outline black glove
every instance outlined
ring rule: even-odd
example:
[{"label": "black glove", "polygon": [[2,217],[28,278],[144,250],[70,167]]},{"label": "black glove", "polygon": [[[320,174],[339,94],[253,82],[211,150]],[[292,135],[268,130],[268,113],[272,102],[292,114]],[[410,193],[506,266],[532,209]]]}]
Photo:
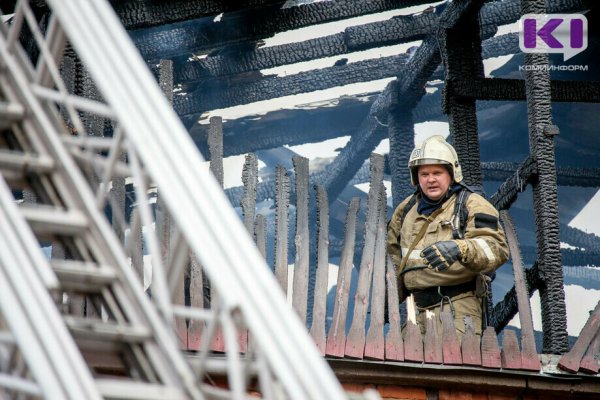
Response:
[{"label": "black glove", "polygon": [[424,258],[428,268],[433,269],[439,272],[442,272],[448,269],[455,261],[459,260],[462,256],[460,249],[455,240],[450,240],[446,241],[441,241],[429,246],[422,251],[420,255]]}]

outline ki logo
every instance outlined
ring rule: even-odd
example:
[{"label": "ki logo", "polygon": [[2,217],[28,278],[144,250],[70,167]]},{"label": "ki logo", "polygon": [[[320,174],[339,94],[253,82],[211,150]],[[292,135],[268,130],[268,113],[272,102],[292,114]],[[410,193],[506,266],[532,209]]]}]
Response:
[{"label": "ki logo", "polygon": [[521,50],[526,53],[563,53],[563,62],[569,59],[586,49],[588,45],[588,22],[586,17],[581,14],[525,14],[519,21],[519,46]]}]

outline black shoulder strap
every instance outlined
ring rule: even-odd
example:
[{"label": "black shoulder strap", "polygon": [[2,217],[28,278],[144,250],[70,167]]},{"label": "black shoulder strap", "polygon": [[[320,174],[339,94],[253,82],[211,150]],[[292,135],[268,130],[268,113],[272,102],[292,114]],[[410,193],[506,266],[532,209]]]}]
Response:
[{"label": "black shoulder strap", "polygon": [[401,211],[400,218],[400,229],[403,225],[403,223],[407,214],[417,202],[417,198],[416,194],[413,194]]},{"label": "black shoulder strap", "polygon": [[468,208],[466,207],[466,203],[469,197],[472,192],[468,187],[465,187],[458,192],[452,218],[451,220],[452,224],[452,233],[454,239],[460,239],[464,238],[464,235],[468,218]]}]

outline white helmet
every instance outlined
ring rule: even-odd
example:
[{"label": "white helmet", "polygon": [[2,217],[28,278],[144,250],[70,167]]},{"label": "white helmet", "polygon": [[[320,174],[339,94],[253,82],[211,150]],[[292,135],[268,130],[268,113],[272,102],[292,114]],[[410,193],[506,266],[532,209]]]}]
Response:
[{"label": "white helmet", "polygon": [[443,136],[439,135],[435,135],[426,139],[422,144],[415,147],[410,156],[409,163],[409,168],[411,176],[411,184],[415,187],[418,183],[417,171],[419,165],[433,165],[438,164],[449,165],[454,181],[458,184],[463,178],[462,171],[458,159],[457,154],[453,146],[446,142]]}]

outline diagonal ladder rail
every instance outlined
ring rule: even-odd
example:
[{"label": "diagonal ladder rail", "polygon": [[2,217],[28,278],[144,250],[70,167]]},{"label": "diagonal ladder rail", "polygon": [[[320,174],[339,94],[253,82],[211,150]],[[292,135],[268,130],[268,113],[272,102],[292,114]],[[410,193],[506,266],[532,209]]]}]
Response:
[{"label": "diagonal ladder rail", "polygon": [[[264,398],[268,398],[319,399],[340,399],[346,396],[307,334],[305,328],[289,308],[278,285],[221,190],[206,168],[194,145],[170,107],[106,1],[73,1],[50,0],[51,16],[44,36],[25,0],[18,3],[11,27],[0,32],[0,112],[11,118],[4,119],[0,170],[13,191],[24,187],[36,194],[37,202],[19,205],[15,219],[25,220],[40,242],[52,242],[52,251],[62,247],[65,260],[53,256],[50,262],[39,257],[31,263],[48,290],[44,304],[53,299],[89,369],[74,368],[84,376],[83,383],[95,378],[95,388],[103,397],[152,398],[242,398],[247,388],[250,371],[257,369]],[[219,307],[211,310],[171,306],[173,282],[181,278],[183,258],[177,253],[170,264],[162,266],[157,240],[153,232],[152,210],[147,197],[148,189],[158,186],[176,226],[176,249],[185,254],[191,249],[198,257],[219,296]],[[105,217],[102,209],[107,202],[121,220],[125,220],[107,194],[116,176],[135,181],[138,209],[127,228],[133,233],[141,223],[146,229],[152,267],[152,303],[129,265],[132,241],[124,249]],[[179,351],[171,325],[175,315],[207,322],[204,350],[194,371]],[[88,70],[103,99],[92,99],[68,92],[59,70],[67,40]],[[90,137],[80,116],[84,114],[105,117],[114,127],[112,139]],[[217,324],[223,329],[228,345],[224,365],[209,354],[209,339]],[[40,53],[34,64],[16,40],[28,24]],[[103,353],[116,357],[126,379],[115,380],[101,364]],[[245,356],[238,355],[235,330],[249,328],[252,345]],[[207,385],[206,373],[225,369],[230,391]],[[73,305],[64,299],[80,301],[80,310],[63,310]],[[68,394],[66,398],[95,398]],[[30,242],[22,244],[27,250],[36,245]],[[1,206],[9,211],[8,199]],[[51,282],[57,276],[59,289]],[[25,355],[31,367],[33,360]]]}]

